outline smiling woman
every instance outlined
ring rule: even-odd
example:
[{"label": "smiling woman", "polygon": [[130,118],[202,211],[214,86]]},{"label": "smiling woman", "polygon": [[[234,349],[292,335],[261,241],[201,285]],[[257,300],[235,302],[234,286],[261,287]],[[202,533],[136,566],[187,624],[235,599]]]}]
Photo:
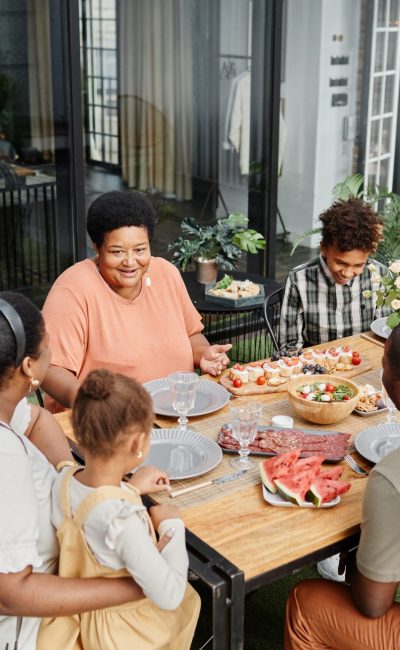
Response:
[{"label": "smiling woman", "polygon": [[161,378],[176,370],[193,370],[197,365],[202,371],[217,375],[230,363],[226,353],[231,346],[210,345],[202,334],[201,318],[190,299],[178,270],[166,260],[151,256],[150,243],[154,232],[155,218],[152,206],[141,192],[109,192],[97,198],[88,210],[87,229],[96,253],[95,258],[79,262],[63,273],[54,284],[45,303],[43,311],[53,354],[52,363],[43,385],[45,390],[58,404],[48,400],[47,406],[52,410],[59,410],[59,406],[71,407],[81,382],[91,369],[102,367],[130,376],[142,382]]}]

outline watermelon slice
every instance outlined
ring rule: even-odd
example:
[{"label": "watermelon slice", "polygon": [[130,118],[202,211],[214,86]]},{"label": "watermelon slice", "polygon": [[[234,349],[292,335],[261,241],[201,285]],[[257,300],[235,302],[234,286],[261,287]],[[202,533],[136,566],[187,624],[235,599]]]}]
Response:
[{"label": "watermelon slice", "polygon": [[324,455],[314,455],[296,461],[290,470],[290,473],[296,473],[306,471],[313,471],[315,476],[319,473],[322,462],[326,459]]},{"label": "watermelon slice", "polygon": [[315,479],[315,472],[312,470],[308,470],[294,474],[289,474],[275,480],[275,485],[281,496],[287,500],[300,506],[305,501],[306,495],[310,490],[312,484]]},{"label": "watermelon slice", "polygon": [[287,475],[291,467],[298,459],[300,454],[300,450],[295,449],[288,452],[280,454],[279,455],[268,460],[266,460],[260,463],[260,474],[263,485],[272,493],[276,493],[277,491],[275,484],[276,479]]},{"label": "watermelon slice", "polygon": [[341,494],[347,492],[351,487],[351,483],[347,481],[327,479],[323,477],[318,476],[313,479],[308,490],[307,488],[306,500],[312,502],[317,507],[321,506],[324,503],[331,501]]},{"label": "watermelon slice", "polygon": [[339,480],[343,472],[343,467],[339,466],[337,466],[319,472],[318,478],[330,479],[331,480]]}]

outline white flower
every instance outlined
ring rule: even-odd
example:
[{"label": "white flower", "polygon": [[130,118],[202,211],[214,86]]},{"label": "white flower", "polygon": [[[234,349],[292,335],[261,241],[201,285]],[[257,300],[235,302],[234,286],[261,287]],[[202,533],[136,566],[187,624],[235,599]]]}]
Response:
[{"label": "white flower", "polygon": [[396,279],[394,285],[395,283],[396,288],[400,288],[400,277],[399,275]]},{"label": "white flower", "polygon": [[389,270],[394,273],[400,273],[400,260],[396,260],[396,261],[392,263],[389,267]]},{"label": "white flower", "polygon": [[374,293],[370,290],[364,290],[362,293],[362,295],[366,298],[371,298],[373,294]]},{"label": "white flower", "polygon": [[375,272],[373,272],[371,276],[371,282],[374,284],[379,284],[382,278],[380,274]]},{"label": "white flower", "polygon": [[377,271],[377,267],[372,263],[371,262],[368,266],[368,269],[372,272],[373,272]]},{"label": "white flower", "polygon": [[400,310],[400,301],[399,299],[395,299],[391,301],[391,306],[393,310]]}]

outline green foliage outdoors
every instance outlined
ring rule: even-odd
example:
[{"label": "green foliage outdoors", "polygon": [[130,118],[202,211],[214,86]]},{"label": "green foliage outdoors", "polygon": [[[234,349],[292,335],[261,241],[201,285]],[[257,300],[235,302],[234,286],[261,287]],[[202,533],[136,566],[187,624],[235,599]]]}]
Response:
[{"label": "green foliage outdoors", "polygon": [[[332,193],[335,200],[341,200],[345,201],[352,197],[362,199],[371,205],[378,213],[383,223],[383,239],[379,244],[378,248],[374,257],[383,264],[388,265],[393,261],[400,258],[400,196],[380,186],[374,186],[364,187],[364,179],[363,175],[359,173],[348,177],[343,181],[334,186]],[[300,243],[307,237],[312,235],[321,233],[323,227],[318,227],[304,233],[294,242],[291,255]]]},{"label": "green foliage outdoors", "polygon": [[253,254],[265,248],[266,242],[262,235],[253,229],[248,229],[248,218],[241,213],[235,212],[225,218],[217,219],[215,224],[204,226],[198,223],[197,219],[191,218],[182,219],[181,227],[183,235],[179,237],[169,245],[168,250],[173,252],[172,262],[184,272],[195,258],[201,258],[205,260],[216,260],[220,268],[231,270],[236,268],[236,263],[241,257],[243,251]]}]

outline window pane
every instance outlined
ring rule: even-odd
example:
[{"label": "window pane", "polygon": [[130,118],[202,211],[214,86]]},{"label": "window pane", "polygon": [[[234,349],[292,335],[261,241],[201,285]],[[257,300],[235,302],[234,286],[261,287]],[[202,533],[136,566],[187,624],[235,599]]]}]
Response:
[{"label": "window pane", "polygon": [[397,49],[398,39],[398,33],[388,33],[388,40],[387,63],[387,70],[395,70],[396,66]]},{"label": "window pane", "polygon": [[378,163],[377,162],[373,162],[368,164],[368,185],[372,185],[376,184],[377,170]]},{"label": "window pane", "polygon": [[381,115],[381,108],[382,86],[382,77],[377,77],[374,81],[373,89],[372,110],[372,115]]},{"label": "window pane", "polygon": [[375,72],[383,71],[384,65],[384,48],[385,44],[386,32],[377,32],[376,35],[376,53],[375,68]]},{"label": "window pane", "polygon": [[383,121],[382,136],[381,151],[381,155],[386,153],[390,153],[391,133],[393,118],[384,118]]},{"label": "window pane", "polygon": [[389,172],[389,168],[390,158],[383,160],[380,162],[380,166],[379,179],[378,184],[381,186],[386,187],[388,186]]},{"label": "window pane", "polygon": [[399,23],[400,13],[400,4],[398,0],[391,0],[390,7],[390,14],[389,25],[392,27],[398,27]]},{"label": "window pane", "polygon": [[382,27],[386,26],[387,22],[386,20],[388,0],[379,0],[378,9],[377,23],[378,27]]},{"label": "window pane", "polygon": [[93,42],[92,46],[95,47],[101,47],[102,45],[101,23],[99,20],[93,20],[91,21],[92,29],[92,36]]},{"label": "window pane", "polygon": [[116,52],[112,50],[103,50],[103,73],[105,77],[110,77],[115,76],[116,72]]},{"label": "window pane", "polygon": [[387,75],[385,82],[385,88],[384,109],[384,113],[393,112],[394,93],[395,83],[395,75]]},{"label": "window pane", "polygon": [[375,120],[371,122],[371,130],[370,149],[370,153],[369,157],[374,157],[379,156],[380,151],[379,148],[379,133],[381,120]]},{"label": "window pane", "polygon": [[102,46],[105,48],[109,48],[116,49],[116,25],[115,21],[102,21],[102,33],[103,41]]}]

